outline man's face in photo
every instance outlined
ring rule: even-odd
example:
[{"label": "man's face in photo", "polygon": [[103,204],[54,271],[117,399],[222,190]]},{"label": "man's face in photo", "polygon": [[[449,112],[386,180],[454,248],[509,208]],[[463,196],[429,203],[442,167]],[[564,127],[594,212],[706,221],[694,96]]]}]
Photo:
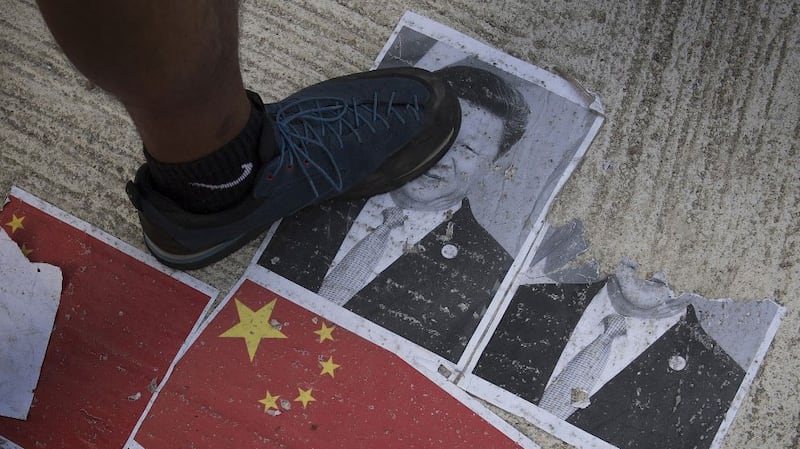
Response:
[{"label": "man's face in photo", "polygon": [[487,173],[499,150],[499,146],[505,123],[497,116],[466,101],[460,100],[462,112],[462,121],[460,131],[451,148],[437,164],[425,173],[390,194],[397,205],[405,209],[420,210],[443,210],[461,202],[474,182]]}]

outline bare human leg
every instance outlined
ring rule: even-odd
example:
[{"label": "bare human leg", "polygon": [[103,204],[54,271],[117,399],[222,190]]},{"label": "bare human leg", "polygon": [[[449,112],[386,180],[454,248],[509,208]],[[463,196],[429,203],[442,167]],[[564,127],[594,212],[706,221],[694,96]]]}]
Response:
[{"label": "bare human leg", "polygon": [[238,1],[216,0],[186,2],[170,0],[135,2],[116,0],[38,0],[39,7],[53,35],[71,62],[90,80],[119,99],[131,116],[149,153],[161,162],[186,162],[209,154],[234,138],[244,127],[250,113],[250,107],[243,85],[238,62]]}]

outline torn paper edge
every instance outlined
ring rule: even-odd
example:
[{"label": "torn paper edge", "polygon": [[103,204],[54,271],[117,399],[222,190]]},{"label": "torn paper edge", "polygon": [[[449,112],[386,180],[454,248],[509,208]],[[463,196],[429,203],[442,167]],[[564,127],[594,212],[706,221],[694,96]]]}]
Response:
[{"label": "torn paper edge", "polygon": [[[209,298],[208,302],[192,328],[190,333],[195,331],[212,309],[219,294],[217,289],[183,272],[166,267],[159,262],[151,255],[119,239],[89,223],[84,221],[12,184],[9,194],[5,199],[4,206],[10,201],[8,196],[12,196],[21,201],[73,227],[147,265],[194,289]],[[186,349],[185,343],[178,350],[178,357],[182,356]]]},{"label": "torn paper edge", "polygon": [[[408,343],[387,330],[321,297],[302,288],[258,265],[249,267],[241,278],[232,286],[230,291],[202,324],[187,341],[187,345],[194,344],[199,336],[208,325],[234,296],[246,281],[250,281],[283,297],[287,300],[321,317],[398,356],[415,369],[524,449],[541,449],[532,440],[487,408],[478,400],[444,378],[435,371],[422,369],[401,355],[404,351],[398,349]],[[146,449],[135,441],[135,437],[160,393],[160,387],[158,392],[154,393],[123,448],[127,449]],[[162,385],[169,379],[179,360],[176,358],[167,370]]]}]

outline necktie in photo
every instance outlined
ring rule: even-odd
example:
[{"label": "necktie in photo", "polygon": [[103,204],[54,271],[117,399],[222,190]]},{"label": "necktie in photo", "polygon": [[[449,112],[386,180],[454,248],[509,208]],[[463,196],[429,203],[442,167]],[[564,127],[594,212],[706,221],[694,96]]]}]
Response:
[{"label": "necktie in photo", "polygon": [[391,230],[402,225],[404,218],[402,210],[396,206],[382,210],[384,220],[382,224],[372,231],[349,250],[338,264],[334,266],[323,281],[318,294],[323,297],[339,305],[344,305],[360,290],[366,285],[370,275],[382,256],[388,244]]},{"label": "necktie in photo", "polygon": [[625,318],[618,314],[612,314],[603,318],[604,332],[578,353],[574,358],[570,360],[562,371],[546,388],[538,406],[563,419],[567,419],[583,403],[588,405],[588,397],[606,366],[610,356],[611,346],[615,338],[626,334],[626,325]]}]

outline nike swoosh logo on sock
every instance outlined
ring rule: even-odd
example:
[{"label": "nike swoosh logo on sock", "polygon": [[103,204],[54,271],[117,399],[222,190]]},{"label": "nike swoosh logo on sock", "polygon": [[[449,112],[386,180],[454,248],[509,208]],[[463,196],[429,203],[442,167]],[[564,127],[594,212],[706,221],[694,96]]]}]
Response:
[{"label": "nike swoosh logo on sock", "polygon": [[222,190],[227,189],[233,187],[237,185],[243,181],[252,173],[253,167],[253,163],[246,163],[241,165],[242,170],[242,174],[236,179],[230,182],[222,184],[207,184],[194,182],[188,183],[192,186],[213,190]]}]

